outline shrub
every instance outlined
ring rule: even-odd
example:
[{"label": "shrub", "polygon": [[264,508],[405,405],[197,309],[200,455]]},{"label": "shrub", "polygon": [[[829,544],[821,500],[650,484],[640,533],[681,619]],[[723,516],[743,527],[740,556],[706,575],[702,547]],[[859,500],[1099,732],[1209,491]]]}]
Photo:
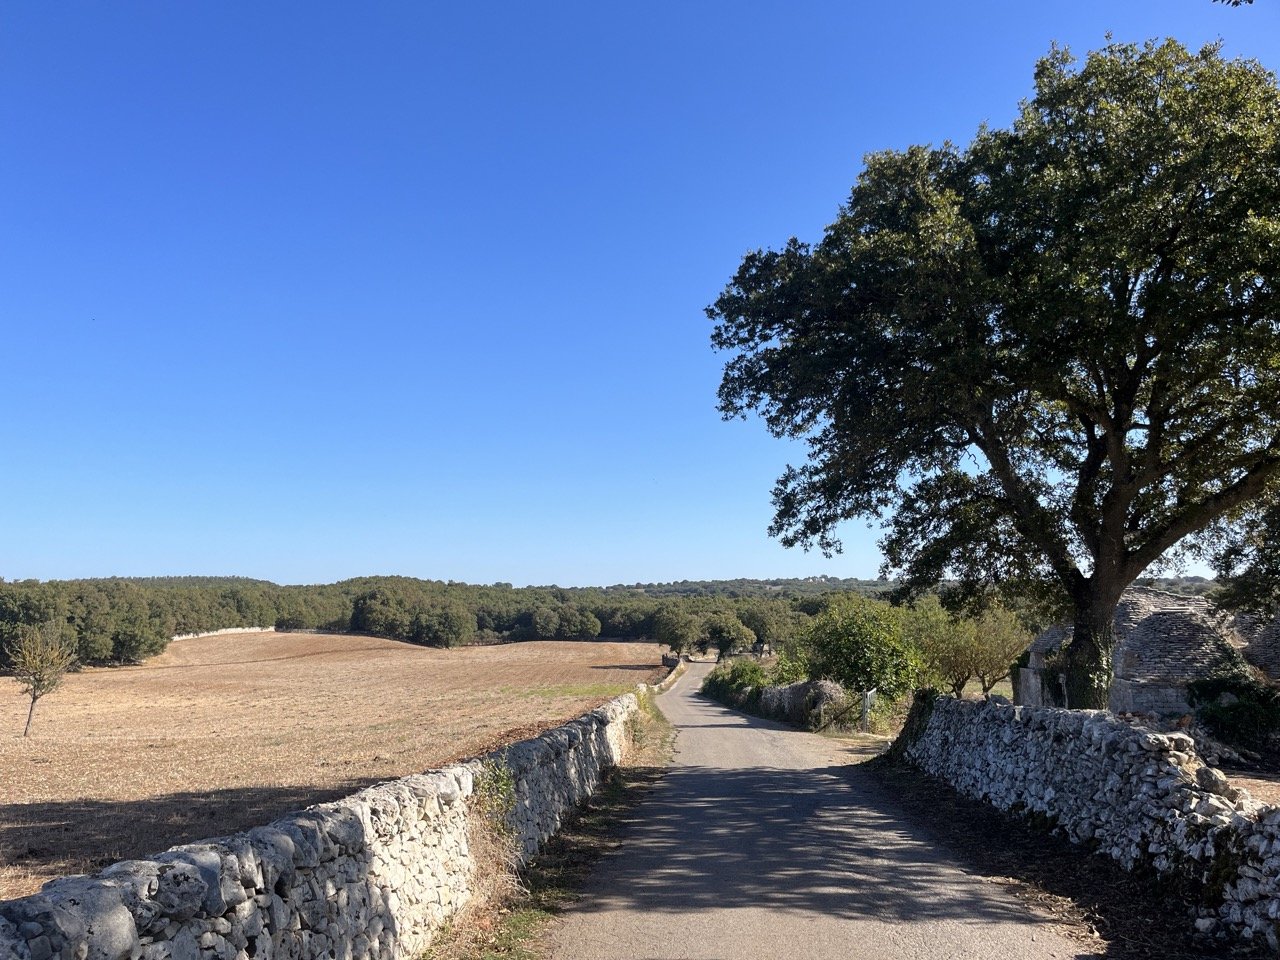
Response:
[{"label": "shrub", "polygon": [[703,682],[702,691],[712,698],[731,705],[754,709],[758,706],[760,691],[768,682],[768,677],[763,667],[753,658],[737,658],[719,665],[707,675]]},{"label": "shrub", "polygon": [[971,620],[959,617],[944,609],[936,597],[925,597],[913,607],[901,610],[902,633],[905,639],[919,652],[931,680],[936,680],[949,689],[954,696],[960,697],[966,685],[975,675],[978,665],[978,638],[976,624]]},{"label": "shrub", "polygon": [[808,663],[804,658],[793,655],[787,652],[783,652],[776,658],[769,673],[769,684],[780,686],[803,681],[809,678]]},{"label": "shrub", "polygon": [[887,603],[852,595],[844,595],[832,599],[825,610],[815,618],[809,628],[808,639],[812,651],[811,674],[816,678],[833,680],[850,692],[876,690],[886,697],[896,698],[912,688],[922,672],[917,652],[903,639],[899,613]]},{"label": "shrub", "polygon": [[73,645],[68,639],[66,625],[57,621],[49,621],[40,625],[24,628],[15,640],[6,645],[7,660],[11,665],[13,676],[30,700],[23,737],[28,737],[38,700],[57,689],[66,673],[75,664],[76,656]]},{"label": "shrub", "polygon": [[1236,665],[1218,671],[1205,678],[1194,681],[1188,686],[1188,698],[1195,710],[1197,718],[1217,737],[1230,745],[1260,748],[1268,747],[1280,731],[1280,691],[1256,678],[1246,667]]}]

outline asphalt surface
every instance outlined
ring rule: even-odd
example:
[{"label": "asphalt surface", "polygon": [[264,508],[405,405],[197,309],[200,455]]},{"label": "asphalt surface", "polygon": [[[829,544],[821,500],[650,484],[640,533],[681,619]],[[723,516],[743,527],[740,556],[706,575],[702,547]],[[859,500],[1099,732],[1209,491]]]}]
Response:
[{"label": "asphalt surface", "polygon": [[947,852],[928,840],[927,830],[906,820],[872,778],[849,766],[838,742],[731,711],[696,694],[709,665],[695,664],[658,702],[678,731],[675,761],[665,779],[636,810],[617,850],[601,860],[577,902],[550,935],[551,955],[559,960],[754,960],[892,958],[1080,958],[1092,955],[993,883],[967,873]]}]

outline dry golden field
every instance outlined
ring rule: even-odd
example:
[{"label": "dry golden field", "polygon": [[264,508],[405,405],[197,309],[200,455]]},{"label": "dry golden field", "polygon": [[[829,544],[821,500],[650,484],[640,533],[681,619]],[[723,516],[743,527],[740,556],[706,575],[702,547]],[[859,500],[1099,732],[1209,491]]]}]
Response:
[{"label": "dry golden field", "polygon": [[442,765],[567,720],[661,672],[656,644],[548,642],[437,650],[364,636],[300,634],[237,634],[177,641],[162,655],[136,667],[88,670],[67,677],[63,687],[39,702],[30,739],[21,737],[27,702],[12,679],[0,677],[0,899],[27,895],[52,876],[93,871],[110,862],[160,851],[169,846],[246,829],[300,806],[334,798],[371,783]]}]

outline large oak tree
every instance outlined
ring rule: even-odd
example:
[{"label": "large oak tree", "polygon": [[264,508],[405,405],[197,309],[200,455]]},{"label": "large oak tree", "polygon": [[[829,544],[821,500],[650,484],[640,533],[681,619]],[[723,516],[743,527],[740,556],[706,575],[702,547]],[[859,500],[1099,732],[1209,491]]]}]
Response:
[{"label": "large oak tree", "polygon": [[839,550],[835,526],[854,517],[880,517],[887,523],[885,572],[918,589],[952,577],[970,592],[1010,583],[1051,588],[1074,611],[1075,629],[1066,662],[1072,706],[1106,705],[1116,601],[1136,576],[1171,553],[1239,533],[1249,511],[1280,494],[1280,101],[1274,76],[1254,62],[1224,59],[1216,46],[1194,53],[1170,42],[1109,46],[1079,62],[1057,48],[1037,65],[1035,91],[1010,129],[981,130],[969,146],[913,147],[869,156],[846,204],[815,246],[792,239],[782,249],[750,253],[709,311],[715,347],[730,352],[718,396],[726,418],[758,412],[775,436],[807,439],[808,461],[785,472],[775,488],[773,533],[785,543]]}]

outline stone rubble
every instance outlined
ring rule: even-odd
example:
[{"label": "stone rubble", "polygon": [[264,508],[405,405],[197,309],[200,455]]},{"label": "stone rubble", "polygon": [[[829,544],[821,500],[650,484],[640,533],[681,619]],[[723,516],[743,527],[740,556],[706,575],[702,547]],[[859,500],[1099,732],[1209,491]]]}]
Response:
[{"label": "stone rubble", "polygon": [[759,712],[766,717],[791,723],[806,729],[817,729],[833,713],[844,708],[848,702],[848,698],[841,685],[829,680],[812,680],[777,686],[765,686],[760,689]]},{"label": "stone rubble", "polygon": [[478,779],[494,764],[504,765],[514,780],[515,802],[509,817],[522,857],[528,859],[558,828],[563,817],[593,792],[604,769],[621,761],[628,742],[628,721],[639,707],[636,694],[626,694],[569,723],[476,760],[370,787],[336,802],[318,805],[240,834],[177,847],[149,859],[116,863],[97,875],[61,878],[47,883],[37,895],[0,903],[0,960],[375,960],[419,957],[434,936],[470,899],[476,866],[469,847],[470,803]]},{"label": "stone rubble", "polygon": [[1280,944],[1280,808],[1260,805],[1196,755],[1193,738],[1182,732],[1161,733],[1125,721],[1108,712],[1011,705],[999,698],[976,702],[939,697],[919,738],[906,747],[906,759],[967,795],[985,800],[1004,810],[1042,818],[1076,842],[1085,843],[1129,869],[1141,866],[1188,880],[1202,891],[1198,931],[1250,940],[1262,937],[1276,950]]}]

